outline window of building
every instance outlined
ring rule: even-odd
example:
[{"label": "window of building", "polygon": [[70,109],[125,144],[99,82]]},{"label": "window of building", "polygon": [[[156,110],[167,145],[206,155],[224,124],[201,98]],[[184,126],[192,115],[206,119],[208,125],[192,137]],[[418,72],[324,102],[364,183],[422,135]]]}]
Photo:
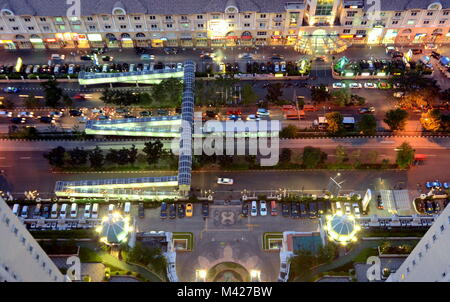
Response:
[{"label": "window of building", "polygon": [[204,24],[203,23],[199,23],[198,25],[197,23],[197,27],[200,28],[204,28]]},{"label": "window of building", "polygon": [[229,23],[228,26],[230,28],[234,28],[235,26],[235,24],[233,23]]},{"label": "window of building", "polygon": [[413,11],[412,13],[411,11],[411,16],[417,16],[418,12],[417,11]]},{"label": "window of building", "polygon": [[141,29],[142,27],[142,25],[136,25],[136,29]]},{"label": "window of building", "polygon": [[244,27],[250,27],[250,23],[244,23]]},{"label": "window of building", "polygon": [[261,28],[265,28],[266,27],[266,23],[259,23],[259,27]]},{"label": "window of building", "polygon": [[93,17],[87,17],[87,21],[93,21]]},{"label": "window of building", "polygon": [[156,24],[151,24],[151,28],[153,29],[157,29],[158,27],[158,25]]},{"label": "window of building", "polygon": [[12,27],[12,28],[14,31],[18,31],[19,29],[19,27]]},{"label": "window of building", "polygon": [[317,0],[317,3],[315,15],[320,16],[330,16],[332,12],[332,9],[334,4],[334,0]]},{"label": "window of building", "polygon": [[150,20],[155,20],[156,18],[156,16],[152,15],[150,16],[149,17]]},{"label": "window of building", "polygon": [[433,242],[435,242],[437,238],[436,234],[435,234],[432,236]]},{"label": "window of building", "polygon": [[439,23],[439,24],[443,24],[446,23],[446,19],[442,19],[444,20],[440,20]]},{"label": "window of building", "polygon": [[264,36],[268,33],[264,31],[261,31],[256,33],[258,34],[256,35],[260,36]]},{"label": "window of building", "polygon": [[124,21],[125,19],[125,17],[123,16],[118,16],[118,20],[120,21]]},{"label": "window of building", "polygon": [[29,32],[30,31],[34,31],[34,27],[32,26],[30,27],[28,27]]},{"label": "window of building", "polygon": [[188,17],[186,16],[181,16],[181,20],[184,21],[188,20]]},{"label": "window of building", "polygon": [[251,17],[251,15],[249,14],[245,14],[244,17],[246,19],[250,19]]},{"label": "window of building", "polygon": [[282,14],[276,14],[276,18],[282,18]]},{"label": "window of building", "polygon": [[228,17],[230,19],[234,19],[235,17],[235,15],[233,14],[229,14]]},{"label": "window of building", "polygon": [[168,28],[172,28],[174,26],[171,24],[167,24],[166,27]]},{"label": "window of building", "polygon": [[420,259],[421,257],[422,259],[422,252],[420,252],[418,254]]},{"label": "window of building", "polygon": [[449,15],[449,11],[443,11],[443,15]]},{"label": "window of building", "polygon": [[281,22],[276,22],[275,25],[276,27],[280,27],[281,26]]},{"label": "window of building", "polygon": [[413,267],[414,266],[416,265],[416,261],[414,259],[412,262]]},{"label": "window of building", "polygon": [[172,16],[165,16],[165,19],[168,20],[172,20]]},{"label": "window of building", "polygon": [[141,18],[140,16],[134,16],[134,20],[138,21],[142,19]]},{"label": "window of building", "polygon": [[399,21],[396,20],[392,21],[393,26],[394,24],[398,24],[398,22]]},{"label": "window of building", "polygon": [[111,29],[111,25],[105,25],[105,29]]},{"label": "window of building", "polygon": [[366,30],[357,30],[356,33],[358,35],[365,35],[366,34]]},{"label": "window of building", "polygon": [[38,260],[40,259],[40,255],[38,254],[35,255],[35,260],[39,261]]},{"label": "window of building", "polygon": [[50,27],[48,26],[43,26],[43,30],[46,31],[50,31]]},{"label": "window of building", "polygon": [[442,233],[445,229],[445,226],[443,225],[442,226],[441,224],[440,229]]},{"label": "window of building", "polygon": [[347,17],[354,17],[357,12],[355,11],[348,11],[347,13]]},{"label": "window of building", "polygon": [[415,22],[415,20],[408,20],[407,23],[409,25],[413,25]]},{"label": "window of building", "polygon": [[102,17],[103,21],[108,21],[109,20],[109,16],[103,15]]},{"label": "window of building", "polygon": [[260,14],[260,18],[266,18],[266,14]]},{"label": "window of building", "polygon": [[212,15],[212,19],[218,19],[221,17],[218,15]]},{"label": "window of building", "polygon": [[426,244],[425,245],[426,250],[429,250],[430,247],[428,243]]},{"label": "window of building", "polygon": [[197,19],[200,20],[204,19],[203,18],[203,15],[197,15]]},{"label": "window of building", "polygon": [[26,242],[26,239],[23,237],[21,237],[21,242],[24,246]]},{"label": "window of building", "polygon": [[366,25],[367,23],[367,21],[361,21],[361,25]]},{"label": "window of building", "polygon": [[427,16],[432,16],[433,14],[433,12],[427,12]]},{"label": "window of building", "polygon": [[395,15],[396,17],[400,17],[401,16],[401,12],[396,12]]},{"label": "window of building", "polygon": [[24,18],[24,21],[27,22],[31,22],[31,19],[29,18]]},{"label": "window of building", "polygon": [[46,22],[47,21],[45,17],[40,17],[40,21],[42,22]]},{"label": "window of building", "polygon": [[57,22],[63,22],[63,18],[61,17],[56,17],[55,20]]},{"label": "window of building", "polygon": [[431,22],[428,20],[424,20],[423,24],[429,24]]},{"label": "window of building", "polygon": [[120,25],[121,30],[122,29],[126,29],[128,27],[125,25]]},{"label": "window of building", "polygon": [[346,20],[345,25],[352,25],[353,23],[353,21],[347,21]]},{"label": "window of building", "polygon": [[15,18],[9,18],[10,23],[11,22],[15,22]]},{"label": "window of building", "polygon": [[89,30],[91,31],[95,31],[96,30],[96,26],[94,25],[89,25]]},{"label": "window of building", "polygon": [[347,34],[351,32],[351,29],[345,29],[344,28],[343,33]]}]

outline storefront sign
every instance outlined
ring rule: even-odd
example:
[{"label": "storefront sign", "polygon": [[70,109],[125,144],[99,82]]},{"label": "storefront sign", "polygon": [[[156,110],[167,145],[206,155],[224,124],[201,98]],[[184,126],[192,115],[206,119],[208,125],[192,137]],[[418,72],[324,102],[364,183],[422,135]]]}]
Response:
[{"label": "storefront sign", "polygon": [[54,38],[49,38],[44,40],[47,42],[56,42],[56,39]]},{"label": "storefront sign", "polygon": [[89,41],[95,42],[102,41],[102,36],[99,34],[88,34],[87,36]]},{"label": "storefront sign", "polygon": [[340,38],[345,39],[350,39],[354,37],[354,35],[340,35]]},{"label": "storefront sign", "polygon": [[39,38],[33,38],[29,40],[31,41],[29,42],[34,43],[43,43],[43,40]]}]

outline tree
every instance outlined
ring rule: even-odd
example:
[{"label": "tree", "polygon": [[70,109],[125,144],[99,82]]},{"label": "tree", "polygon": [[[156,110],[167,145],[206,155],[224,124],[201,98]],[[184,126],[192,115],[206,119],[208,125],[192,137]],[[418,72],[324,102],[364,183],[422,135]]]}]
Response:
[{"label": "tree", "polygon": [[152,98],[150,94],[146,92],[144,92],[139,94],[139,103],[144,106],[150,106],[152,103]]},{"label": "tree", "polygon": [[271,102],[275,103],[279,102],[279,98],[283,95],[282,87],[284,86],[280,83],[270,83],[267,87],[266,101]]},{"label": "tree", "polygon": [[58,167],[62,167],[64,164],[64,157],[66,152],[64,148],[62,146],[58,146],[50,151],[50,152],[44,154],[43,156],[48,160],[50,165],[53,166]]},{"label": "tree", "polygon": [[153,104],[158,104],[158,106],[163,107],[178,107],[181,103],[183,88],[183,83],[178,79],[174,78],[170,78],[162,81],[158,84],[153,86],[151,92],[151,96]]},{"label": "tree", "polygon": [[118,149],[117,156],[117,164],[121,165],[125,165],[129,163],[129,150],[127,148],[123,148],[119,150]]},{"label": "tree", "polygon": [[402,109],[393,109],[386,112],[386,116],[384,120],[385,123],[390,127],[391,131],[402,130],[404,130],[408,116],[408,112]]},{"label": "tree", "polygon": [[309,273],[313,267],[317,265],[317,259],[310,251],[302,250],[301,250],[296,252],[295,256],[293,256],[290,260],[290,266],[292,271],[294,275],[299,275],[307,273]]},{"label": "tree", "polygon": [[343,146],[339,145],[336,148],[335,153],[337,162],[340,163],[347,162],[348,160],[347,150]]},{"label": "tree", "polygon": [[37,99],[33,93],[30,93],[28,97],[25,100],[25,104],[24,104],[26,108],[38,108],[40,105],[39,99]]},{"label": "tree", "polygon": [[133,166],[136,161],[138,153],[138,151],[135,146],[134,143],[131,148],[128,151],[128,163],[132,164]]},{"label": "tree", "polygon": [[450,132],[450,114],[446,114],[448,115],[441,115],[441,122],[442,128],[444,132]]},{"label": "tree", "polygon": [[70,165],[75,166],[81,166],[87,164],[88,152],[83,149],[81,149],[77,147],[77,148],[74,149],[70,151],[68,151],[69,157],[70,155],[69,163]]},{"label": "tree", "polygon": [[49,80],[46,82],[41,83],[42,88],[43,86],[45,97],[45,105],[53,108],[57,108],[61,99],[63,95],[63,90],[59,87],[58,86],[58,82],[55,80]]},{"label": "tree", "polygon": [[327,129],[330,133],[335,134],[336,134],[343,130],[343,117],[341,113],[337,112],[330,112],[325,115],[328,125]]},{"label": "tree", "polygon": [[110,149],[108,153],[107,153],[105,158],[106,160],[107,161],[111,163],[116,164],[119,162],[119,154],[118,150],[114,149]]},{"label": "tree", "polygon": [[258,98],[258,97],[254,90],[250,84],[245,84],[242,89],[242,102],[244,105],[255,104]]},{"label": "tree", "polygon": [[361,106],[365,104],[366,100],[364,97],[357,95],[352,94],[351,97],[350,103],[354,105],[358,105]]},{"label": "tree", "polygon": [[334,104],[338,106],[345,106],[350,104],[351,102],[351,94],[349,90],[350,89],[342,88],[344,89],[339,89],[335,91],[331,94],[332,98]]},{"label": "tree", "polygon": [[291,161],[292,155],[292,150],[287,148],[283,148],[281,151],[280,156],[280,162],[283,163],[289,163]]},{"label": "tree", "polygon": [[298,133],[299,129],[295,126],[293,125],[289,125],[285,127],[280,131],[279,136],[280,138],[293,139],[298,137]]},{"label": "tree", "polygon": [[413,163],[415,154],[415,150],[411,147],[409,143],[405,142],[398,148],[397,154],[397,158],[396,161],[397,165],[401,168],[407,168]]},{"label": "tree", "polygon": [[338,249],[337,245],[332,242],[328,242],[325,246],[321,246],[319,249],[318,254],[318,259],[320,263],[329,263],[337,257],[338,253]]},{"label": "tree", "polygon": [[428,110],[427,112],[422,114],[422,116],[420,120],[422,125],[424,129],[435,132],[440,130],[441,128],[441,115],[439,110],[437,109],[431,109],[433,110]]},{"label": "tree", "polygon": [[362,134],[367,135],[374,135],[376,134],[376,130],[377,124],[376,119],[373,115],[369,115],[365,114],[367,115],[363,115],[361,119],[358,123],[358,127]]},{"label": "tree", "polygon": [[150,165],[154,164],[160,157],[164,154],[163,145],[160,140],[155,140],[157,141],[151,142],[152,141],[145,143],[143,150],[143,151],[146,156],[147,163]]},{"label": "tree", "polygon": [[318,86],[313,86],[311,89],[311,96],[312,102],[316,104],[329,101],[331,99],[331,95],[329,92],[327,87],[323,84],[322,84]]},{"label": "tree", "polygon": [[308,146],[304,148],[304,149],[302,157],[302,161],[305,168],[315,168],[319,165],[324,163],[327,158],[327,154],[319,149],[321,148],[316,148],[309,146]]},{"label": "tree", "polygon": [[102,168],[104,164],[105,156],[104,158],[103,152],[97,145],[96,148],[93,150],[89,152],[89,160],[91,168],[98,169]]},{"label": "tree", "polygon": [[64,103],[65,106],[67,107],[71,107],[73,105],[73,101],[71,97],[67,94],[63,94],[62,99]]},{"label": "tree", "polygon": [[430,104],[432,104],[438,95],[435,91],[429,88],[422,88],[424,89],[418,91],[416,90],[410,91],[405,93],[405,95],[399,100],[399,104],[401,107],[410,108],[423,108],[429,105]]},{"label": "tree", "polygon": [[367,153],[367,159],[369,163],[374,164],[377,162],[379,154],[378,151],[374,150],[369,150]]}]

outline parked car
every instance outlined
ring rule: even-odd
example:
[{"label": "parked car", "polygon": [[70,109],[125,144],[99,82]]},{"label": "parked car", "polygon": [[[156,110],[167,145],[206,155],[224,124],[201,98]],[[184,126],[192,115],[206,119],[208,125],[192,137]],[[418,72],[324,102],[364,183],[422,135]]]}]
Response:
[{"label": "parked car", "polygon": [[270,203],[270,210],[271,210],[270,212],[271,216],[277,216],[278,214],[277,208],[277,204],[276,201],[272,200]]},{"label": "parked car", "polygon": [[131,202],[125,202],[124,206],[124,210],[123,210],[125,215],[126,215],[130,214],[131,210]]},{"label": "parked car", "polygon": [[266,216],[267,214],[267,206],[266,201],[261,200],[260,203],[260,215],[262,216]]},{"label": "parked car", "polygon": [[384,206],[381,195],[379,194],[377,197],[377,205],[378,209],[382,209],[380,210],[384,209]]},{"label": "parked car", "polygon": [[363,107],[365,108],[360,108],[359,111],[360,114],[364,114],[371,113],[375,112],[375,108],[373,107]]},{"label": "parked car", "polygon": [[304,203],[297,203],[298,213],[299,211],[299,217],[302,218],[307,218],[309,216],[308,213],[306,206]]},{"label": "parked car", "polygon": [[290,213],[289,209],[289,205],[286,203],[282,203],[282,216],[285,217],[289,217]]},{"label": "parked car", "polygon": [[364,88],[369,89],[376,89],[377,87],[377,85],[375,83],[367,82],[365,83],[364,84]]},{"label": "parked car", "polygon": [[298,213],[299,209],[298,204],[294,202],[292,202],[291,205],[291,217],[294,218],[299,218],[299,211]]},{"label": "parked car", "polygon": [[89,203],[85,205],[84,212],[84,218],[90,218],[91,214],[91,203],[90,205]]},{"label": "parked car", "polygon": [[176,211],[176,205],[173,203],[172,202],[169,206],[169,218],[171,219],[175,219],[176,217],[177,212]]},{"label": "parked car", "polygon": [[349,88],[354,89],[358,89],[362,88],[362,84],[355,82],[353,82],[349,84]]},{"label": "parked car", "polygon": [[312,218],[316,218],[317,216],[317,204],[314,202],[310,202],[309,205],[309,217]]},{"label": "parked car", "polygon": [[192,217],[193,215],[193,205],[192,203],[188,203],[187,205],[186,203],[186,217]]},{"label": "parked car", "polygon": [[241,212],[241,216],[243,217],[247,217],[248,215],[249,207],[248,203],[244,202],[242,206]]},{"label": "parked car", "polygon": [[178,218],[184,218],[186,215],[185,206],[183,204],[179,203],[178,206],[177,214],[178,212]]},{"label": "parked car", "polygon": [[351,215],[352,211],[351,213],[351,208],[349,203],[344,203],[345,213],[345,215]]},{"label": "parked car", "polygon": [[99,207],[99,203],[94,203],[91,210],[91,218],[96,219],[98,218],[98,213],[99,215],[98,211]]},{"label": "parked car", "polygon": [[145,218],[145,212],[144,205],[143,203],[139,203],[138,208],[138,217],[142,219]]},{"label": "parked car", "polygon": [[9,87],[6,87],[2,90],[6,93],[17,93],[21,90],[19,88],[11,86],[7,86]]},{"label": "parked car", "polygon": [[434,202],[430,201],[427,201],[425,205],[425,211],[426,213],[432,215],[430,214],[434,214],[435,210],[435,207]]},{"label": "parked car", "polygon": [[324,214],[326,209],[325,210],[325,206],[323,202],[319,201],[317,204],[317,211],[319,215],[320,215]]},{"label": "parked car", "polygon": [[202,205],[202,215],[204,218],[209,217],[209,206],[208,202],[204,202]]},{"label": "parked car", "polygon": [[161,205],[160,214],[160,218],[163,219],[167,218],[167,204],[166,202],[162,202]]},{"label": "parked car", "polygon": [[356,217],[360,217],[361,214],[359,206],[357,203],[354,203],[353,206],[353,210]]},{"label": "parked car", "polygon": [[253,217],[258,215],[257,201],[256,203],[256,201],[252,201],[251,208],[251,216],[253,216]]},{"label": "parked car", "polygon": [[334,89],[339,89],[344,88],[346,87],[345,83],[337,82],[338,83],[333,83],[332,86]]}]

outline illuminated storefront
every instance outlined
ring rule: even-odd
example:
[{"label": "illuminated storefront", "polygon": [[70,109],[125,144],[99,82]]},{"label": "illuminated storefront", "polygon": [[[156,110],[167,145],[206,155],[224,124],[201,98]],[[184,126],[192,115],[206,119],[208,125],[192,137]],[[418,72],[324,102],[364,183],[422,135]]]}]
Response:
[{"label": "illuminated storefront", "polygon": [[77,46],[78,48],[82,48],[82,49],[86,48],[90,48],[90,44],[88,39],[87,36],[88,35],[80,34],[78,35]]},{"label": "illuminated storefront", "polygon": [[16,44],[11,40],[0,40],[0,45],[5,49],[12,50],[17,48]]},{"label": "illuminated storefront", "polygon": [[44,39],[46,46],[49,49],[59,49],[61,46],[59,41],[55,38],[48,38]]},{"label": "illuminated storefront", "polygon": [[123,33],[121,36],[121,44],[122,48],[132,48],[134,47],[134,43],[131,37],[128,33]]},{"label": "illuminated storefront", "polygon": [[179,46],[179,42],[176,34],[174,33],[168,33],[165,38],[165,42],[164,45],[170,47],[177,47]]},{"label": "illuminated storefront", "polygon": [[236,44],[238,37],[235,32],[228,32],[226,35],[226,46],[236,46]]},{"label": "illuminated storefront", "polygon": [[100,48],[104,46],[104,43],[101,35],[99,34],[88,34],[87,37],[89,42],[91,46],[91,47],[96,48]]},{"label": "illuminated storefront", "polygon": [[283,43],[283,38],[280,33],[280,31],[274,31],[272,36],[271,37],[270,41],[271,45],[282,45]]},{"label": "illuminated storefront", "polygon": [[77,33],[73,33],[68,32],[64,33],[59,33],[55,34],[55,37],[59,42],[60,47],[71,48],[76,48],[78,39],[78,35]]},{"label": "illuminated storefront", "polygon": [[160,34],[158,33],[152,33],[151,36],[151,47],[163,47],[163,44],[164,42]]},{"label": "illuminated storefront", "polygon": [[45,49],[46,47],[43,39],[36,35],[32,35],[30,39],[30,41],[34,49]]},{"label": "illuminated storefront", "polygon": [[15,40],[16,38],[16,44],[19,49],[31,49],[32,47],[32,43],[30,41],[26,40],[24,36],[22,35],[16,35]]},{"label": "illuminated storefront", "polygon": [[414,37],[413,41],[411,42],[416,43],[420,43],[424,42],[425,38],[428,35],[425,33],[417,33]]},{"label": "illuminated storefront", "polygon": [[206,47],[208,46],[208,42],[207,33],[197,33],[195,42],[195,46],[198,47]]},{"label": "illuminated storefront", "polygon": [[116,48],[120,47],[120,43],[117,39],[115,35],[111,33],[108,33],[107,35],[106,33],[107,45],[110,48]]},{"label": "illuminated storefront", "polygon": [[248,31],[246,31],[242,33],[240,40],[240,45],[245,46],[252,46],[253,44],[253,39],[252,34]]},{"label": "illuminated storefront", "polygon": [[193,47],[194,45],[192,37],[193,36],[189,33],[182,33],[180,37],[180,46],[185,47]]},{"label": "illuminated storefront", "polygon": [[298,36],[295,32],[295,30],[289,30],[286,40],[286,45],[295,45],[295,44],[297,41]]},{"label": "illuminated storefront", "polygon": [[367,43],[370,44],[379,44],[382,38],[383,28],[381,27],[376,27],[369,31],[368,35],[368,39]]},{"label": "illuminated storefront", "polygon": [[396,38],[398,34],[398,30],[394,29],[388,29],[382,41],[383,44],[391,44],[395,43]]}]

